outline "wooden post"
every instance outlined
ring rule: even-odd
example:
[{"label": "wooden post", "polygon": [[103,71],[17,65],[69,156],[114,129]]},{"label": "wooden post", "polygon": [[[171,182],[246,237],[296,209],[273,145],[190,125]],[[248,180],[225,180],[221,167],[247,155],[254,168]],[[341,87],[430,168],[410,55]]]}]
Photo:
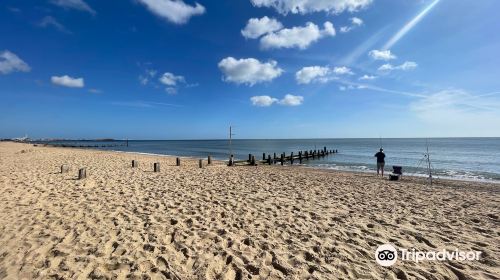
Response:
[{"label": "wooden post", "polygon": [[256,166],[255,156],[252,155],[251,160],[250,162],[252,166]]},{"label": "wooden post", "polygon": [[176,166],[180,166],[181,165],[181,161],[179,157],[177,157],[176,160]]},{"label": "wooden post", "polygon": [[81,168],[80,170],[79,168],[78,177],[79,180],[87,178],[86,177],[86,168]]},{"label": "wooden post", "polygon": [[273,159],[276,160],[277,157],[275,152],[274,155]]},{"label": "wooden post", "polygon": [[249,154],[248,157],[248,162],[251,162],[252,154]]},{"label": "wooden post", "polygon": [[281,158],[280,159],[281,165],[284,165],[284,154],[281,154]]},{"label": "wooden post", "polygon": [[299,164],[302,164],[302,151],[299,151]]},{"label": "wooden post", "polygon": [[325,145],[323,151],[326,155],[327,152],[327,149]]},{"label": "wooden post", "polygon": [[263,160],[266,160],[266,153],[263,153]]},{"label": "wooden post", "polygon": [[309,155],[307,149],[305,152],[305,158],[308,159]]},{"label": "wooden post", "polygon": [[267,158],[268,165],[271,165],[271,155],[268,155],[268,160]]},{"label": "wooden post", "polygon": [[134,168],[138,167],[138,162],[136,160],[132,160],[132,168]]},{"label": "wooden post", "polygon": [[294,161],[293,157],[293,153],[292,151],[290,157],[291,165],[293,165],[293,161]]},{"label": "wooden post", "polygon": [[212,160],[210,155],[209,154],[207,161],[209,166],[210,165],[212,164]]},{"label": "wooden post", "polygon": [[154,172],[160,172],[160,163],[154,163],[153,170],[154,168]]},{"label": "wooden post", "polygon": [[315,159],[315,151],[313,151],[312,154],[312,158]]},{"label": "wooden post", "polygon": [[61,173],[67,173],[69,171],[69,167],[66,165],[61,165]]},{"label": "wooden post", "polygon": [[229,159],[228,166],[234,166],[234,156],[231,154]]},{"label": "wooden post", "polygon": [[335,150],[335,153],[338,153],[338,150]]},{"label": "wooden post", "polygon": [[203,160],[201,159],[199,159],[199,168],[203,168]]}]

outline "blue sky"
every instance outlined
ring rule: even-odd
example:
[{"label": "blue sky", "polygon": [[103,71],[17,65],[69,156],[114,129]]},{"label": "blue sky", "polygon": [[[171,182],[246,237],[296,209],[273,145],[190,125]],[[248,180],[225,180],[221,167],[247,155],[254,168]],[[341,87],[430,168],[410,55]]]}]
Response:
[{"label": "blue sky", "polygon": [[31,137],[165,139],[201,139],[226,138],[229,124],[233,125],[238,138],[401,137],[500,136],[500,37],[498,33],[500,2],[496,0],[468,1],[434,0],[235,0],[231,1],[199,0],[127,0],[117,1],[71,0],[23,1],[5,0],[0,5],[0,138],[27,135]]}]

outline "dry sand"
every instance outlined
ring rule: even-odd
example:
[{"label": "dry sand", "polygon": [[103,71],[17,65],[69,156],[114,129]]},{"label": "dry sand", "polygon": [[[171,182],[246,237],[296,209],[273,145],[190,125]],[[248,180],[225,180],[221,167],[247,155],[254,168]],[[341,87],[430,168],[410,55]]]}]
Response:
[{"label": "dry sand", "polygon": [[[0,144],[0,279],[110,279],[374,279],[498,279],[500,272],[500,185],[459,182],[442,182],[430,188],[412,177],[399,182],[392,182],[367,174],[340,173],[277,166],[227,167],[220,163],[199,170],[196,161],[183,161],[183,167],[176,167],[174,158],[96,151],[43,147],[5,142]],[[478,250],[484,252],[480,261],[452,261],[400,262],[389,268],[380,267],[374,260],[375,248],[384,243],[426,251],[442,249]],[[75,180],[79,167],[87,167],[88,179]],[[151,173],[154,161],[161,162],[161,173]],[[70,173],[59,174],[61,164],[70,165]],[[139,168],[131,169],[131,159],[139,160]]]}]

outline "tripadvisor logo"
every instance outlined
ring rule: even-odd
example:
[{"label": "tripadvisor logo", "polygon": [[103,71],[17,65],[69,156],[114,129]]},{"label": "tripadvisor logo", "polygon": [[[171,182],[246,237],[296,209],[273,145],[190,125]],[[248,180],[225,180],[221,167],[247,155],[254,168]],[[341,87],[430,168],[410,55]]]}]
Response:
[{"label": "tripadvisor logo", "polygon": [[386,267],[391,266],[396,263],[398,257],[397,250],[390,244],[385,244],[378,247],[375,253],[375,258],[378,264]]},{"label": "tripadvisor logo", "polygon": [[392,244],[383,244],[377,248],[375,255],[375,259],[378,264],[385,267],[391,266],[395,264],[399,257],[401,261],[412,261],[417,263],[423,261],[475,261],[479,260],[482,251],[459,251],[458,249],[452,250],[443,249],[436,251],[417,251],[414,249],[410,250],[404,249],[397,250]]}]

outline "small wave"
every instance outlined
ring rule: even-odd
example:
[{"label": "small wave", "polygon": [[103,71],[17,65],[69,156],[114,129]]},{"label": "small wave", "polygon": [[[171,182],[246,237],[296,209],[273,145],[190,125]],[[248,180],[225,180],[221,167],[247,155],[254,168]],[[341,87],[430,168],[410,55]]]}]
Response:
[{"label": "small wave", "polygon": [[[433,173],[433,178],[438,179],[444,179],[465,181],[488,182],[493,182],[498,183],[500,180],[500,178],[495,177],[469,171],[444,170],[440,170]],[[307,167],[340,171],[369,173],[376,172],[376,169],[370,167],[366,165],[349,165],[327,164],[315,164],[313,165],[308,165]],[[427,173],[419,171],[411,170],[412,168],[408,168],[412,171],[408,171],[404,173],[405,176],[424,177],[428,177]],[[390,169],[386,169],[385,172],[390,174],[391,170]]]}]

